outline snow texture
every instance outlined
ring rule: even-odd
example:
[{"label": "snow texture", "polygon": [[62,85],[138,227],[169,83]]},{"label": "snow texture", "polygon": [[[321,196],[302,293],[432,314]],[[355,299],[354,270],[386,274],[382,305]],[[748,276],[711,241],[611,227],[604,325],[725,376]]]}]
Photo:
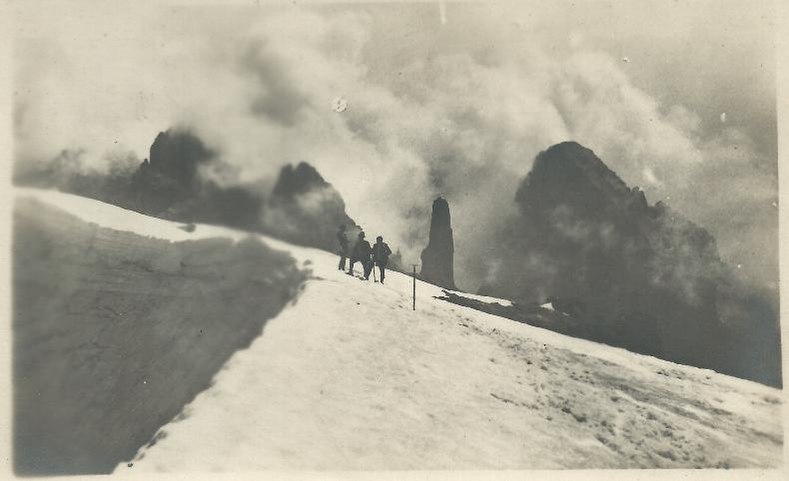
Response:
[{"label": "snow texture", "polygon": [[[311,268],[314,276],[297,302],[267,324],[261,337],[229,359],[212,383],[127,464],[120,464],[114,472],[248,471],[262,469],[340,469],[344,470],[719,467],[773,467],[782,464],[781,391],[764,385],[567,336],[434,299],[442,293],[440,288],[418,281],[416,311],[411,310],[412,278],[392,271],[385,285],[362,281],[337,271],[335,255],[260,237],[270,246],[289,251],[301,264]],[[175,240],[213,236],[236,237],[247,235],[228,229],[198,225],[194,233],[185,232],[175,223],[149,218],[91,200],[52,192],[18,190],[18,194],[34,195],[99,225]]]}]

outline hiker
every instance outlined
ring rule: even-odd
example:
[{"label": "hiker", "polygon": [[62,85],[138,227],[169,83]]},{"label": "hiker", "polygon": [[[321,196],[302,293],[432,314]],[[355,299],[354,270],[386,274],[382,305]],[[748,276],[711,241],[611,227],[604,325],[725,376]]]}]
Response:
[{"label": "hiker", "polygon": [[354,265],[357,261],[362,263],[362,266],[364,270],[364,275],[365,279],[369,279],[369,275],[372,269],[370,259],[371,247],[368,241],[366,241],[364,232],[360,232],[356,243],[351,254],[350,261],[350,266],[347,274],[353,275],[353,269]]},{"label": "hiker", "polygon": [[372,261],[379,267],[380,275],[380,282],[384,284],[385,273],[385,269],[388,263],[389,257],[392,253],[392,252],[388,245],[384,242],[382,236],[378,236],[375,243],[372,248]]},{"label": "hiker", "polygon": [[340,248],[339,252],[340,258],[338,269],[344,271],[345,269],[346,259],[348,255],[349,242],[346,233],[346,226],[343,224],[341,224],[337,233],[337,237],[339,244]]}]

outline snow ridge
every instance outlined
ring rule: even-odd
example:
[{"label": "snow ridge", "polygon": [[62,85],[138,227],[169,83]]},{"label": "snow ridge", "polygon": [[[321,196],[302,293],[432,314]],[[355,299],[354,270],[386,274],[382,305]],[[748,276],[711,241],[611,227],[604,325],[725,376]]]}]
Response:
[{"label": "snow ridge", "polygon": [[[781,391],[760,384],[563,335],[434,299],[442,289],[417,280],[417,311],[411,311],[411,277],[392,271],[384,285],[361,281],[337,271],[335,256],[318,250],[296,247],[261,236],[272,247],[288,251],[302,265],[310,266],[313,276],[298,301],[272,320],[249,348],[234,354],[212,383],[127,464],[118,465],[116,472],[242,471],[264,469],[525,469],[542,468],[774,467],[782,463]],[[197,236],[239,237],[238,231],[201,225],[191,235],[178,228],[178,224],[149,218],[72,195],[17,190],[17,195],[36,195],[101,224],[167,238],[193,238]]]}]

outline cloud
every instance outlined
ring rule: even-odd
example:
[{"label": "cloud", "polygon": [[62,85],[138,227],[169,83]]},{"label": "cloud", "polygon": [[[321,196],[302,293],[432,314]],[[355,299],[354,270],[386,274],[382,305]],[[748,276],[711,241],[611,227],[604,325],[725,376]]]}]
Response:
[{"label": "cloud", "polygon": [[[458,285],[473,290],[490,274],[488,260],[497,232],[506,228],[513,212],[515,191],[538,153],[556,142],[573,139],[592,149],[630,185],[641,185],[651,201],[672,197],[669,203],[715,233],[727,258],[747,258],[754,279],[771,278],[778,250],[765,244],[777,230],[776,211],[763,208],[776,198],[777,182],[761,147],[730,122],[713,132],[691,108],[638,88],[628,70],[647,61],[621,63],[622,53],[591,47],[590,34],[576,29],[560,49],[556,34],[544,34],[538,20],[508,19],[509,12],[492,7],[448,5],[447,23],[443,25],[431,6],[431,16],[421,15],[425,6],[416,5],[393,16],[386,6],[299,8],[189,8],[163,9],[132,16],[101,9],[97,28],[75,38],[69,30],[37,31],[38,39],[20,42],[17,51],[17,158],[21,163],[50,158],[65,148],[81,149],[100,166],[105,152],[123,146],[143,158],[156,133],[175,124],[191,128],[237,172],[240,183],[274,175],[283,164],[308,160],[344,196],[349,214],[371,234],[383,234],[394,248],[402,249],[405,264],[417,261],[426,241],[431,201],[439,194],[448,199],[452,210]],[[337,96],[349,101],[343,113],[331,108]],[[87,28],[74,19],[73,31]]]}]

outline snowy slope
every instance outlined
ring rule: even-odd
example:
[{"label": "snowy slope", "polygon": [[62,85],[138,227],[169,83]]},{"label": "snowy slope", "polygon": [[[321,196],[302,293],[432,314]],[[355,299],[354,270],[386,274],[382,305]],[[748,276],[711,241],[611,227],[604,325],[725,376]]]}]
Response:
[{"label": "snowy slope", "polygon": [[[434,299],[442,290],[417,281],[417,311],[411,311],[411,278],[390,272],[385,285],[361,281],[337,271],[335,255],[260,237],[273,247],[289,251],[301,264],[307,263],[314,273],[297,302],[268,322],[262,335],[247,349],[237,352],[202,393],[137,454],[130,467],[121,463],[115,472],[287,469],[494,469],[666,467],[770,467],[782,464],[781,390],[705,370],[685,366],[558,334]],[[100,225],[175,240],[216,236],[239,238],[245,235],[228,229],[199,225],[193,234],[182,231],[178,224],[146,217],[98,202],[52,192],[17,190],[17,195],[34,196]]]},{"label": "snowy slope", "polygon": [[[129,459],[198,394],[209,387],[214,376],[234,353],[250,344],[261,334],[263,325],[297,297],[307,275],[286,252],[277,251],[250,237],[237,242],[221,237],[173,242],[127,231],[96,226],[56,207],[62,203],[84,216],[112,213],[112,207],[67,197],[48,203],[22,197],[13,202],[13,225],[13,396],[14,470],[18,475],[110,474],[120,462]],[[113,223],[129,221],[135,216],[116,214]],[[160,225],[158,230],[180,235],[180,229]],[[144,216],[139,230],[156,229]]]}]

